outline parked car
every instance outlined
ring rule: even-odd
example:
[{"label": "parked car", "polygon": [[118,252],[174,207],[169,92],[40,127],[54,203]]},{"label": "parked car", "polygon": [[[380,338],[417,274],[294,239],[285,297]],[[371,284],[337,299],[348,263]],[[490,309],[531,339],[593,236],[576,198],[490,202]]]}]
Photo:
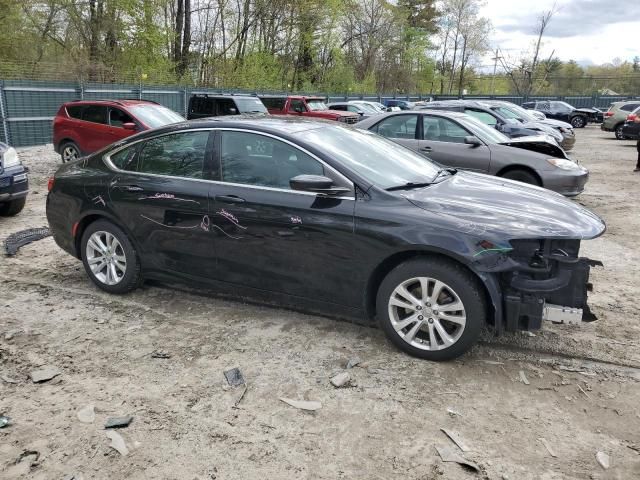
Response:
[{"label": "parked car", "polygon": [[572,160],[568,159],[563,149],[554,142],[549,142],[543,137],[523,137],[511,139],[473,117],[459,112],[427,110],[385,114],[365,120],[357,124],[358,128],[370,130],[395,141],[417,152],[422,154],[444,166],[484,173],[543,187],[568,196],[576,195],[582,192],[588,179],[588,171]]},{"label": "parked car", "polygon": [[487,323],[497,332],[540,329],[543,318],[574,323],[594,319],[586,302],[590,260],[579,256],[580,242],[603,234],[604,221],[580,205],[541,188],[479,174],[441,168],[416,153],[378,135],[332,122],[321,123],[299,118],[242,118],[230,116],[167,126],[122,141],[79,162],[64,164],[49,182],[46,213],[53,236],[60,247],[83,262],[87,275],[98,287],[113,294],[131,291],[148,278],[208,285],[221,291],[369,321],[376,320],[392,342],[409,354],[433,360],[451,359],[470,349]]},{"label": "parked car", "polygon": [[269,113],[275,115],[295,115],[305,117],[332,120],[334,120],[349,124],[356,123],[359,119],[359,115],[351,112],[328,109],[323,97],[299,96],[281,96],[271,95],[269,96],[261,96],[260,98],[266,107]]},{"label": "parked car", "polygon": [[489,126],[496,129],[511,138],[515,138],[523,136],[535,136],[543,134],[552,137],[560,145],[563,140],[563,135],[553,128],[538,122],[528,122],[524,123],[501,112],[492,109],[490,105],[483,101],[467,100],[446,100],[430,102],[423,107],[418,108],[418,110],[426,110],[431,109],[455,111],[465,113],[474,117]]},{"label": "parked car", "polygon": [[598,112],[590,108],[576,108],[565,102],[561,101],[554,101],[545,100],[541,101],[523,102],[522,107],[526,109],[531,109],[543,112],[547,118],[559,120],[569,123],[575,128],[583,128],[591,121],[597,121]]},{"label": "parked car", "polygon": [[396,108],[399,112],[400,108],[398,107],[387,107],[380,102],[361,100],[350,100],[349,103],[371,107],[379,113],[383,113],[391,110],[391,108]]},{"label": "parked car", "polygon": [[385,99],[383,102],[386,107],[397,107],[401,109],[402,110],[410,110],[414,108],[415,107],[415,103],[406,100],[392,99]]},{"label": "parked car", "polygon": [[245,114],[268,114],[267,109],[259,98],[255,96],[245,95],[225,95],[193,94],[189,100],[187,115],[187,120],[217,116]]},{"label": "parked car", "polygon": [[186,120],[182,116],[167,108],[154,102],[143,100],[97,100],[93,101],[75,101],[64,103],[59,109],[54,119],[53,126],[53,143],[55,151],[60,154],[63,162],[67,162],[96,151],[114,142],[121,140],[138,132]]},{"label": "parked car", "polygon": [[636,140],[640,139],[640,107],[635,109],[632,113],[628,115],[624,125],[622,131],[623,136],[627,139]]},{"label": "parked car", "polygon": [[574,147],[576,139],[572,125],[558,120],[544,118],[541,120],[531,114],[532,110],[527,110],[517,105],[510,102],[493,100],[484,100],[483,103],[486,103],[492,109],[498,111],[508,118],[514,118],[523,123],[536,122],[545,125],[558,131],[562,136],[562,140],[560,143],[564,150],[569,151]]},{"label": "parked car", "polygon": [[619,140],[623,140],[626,138],[623,134],[623,128],[628,115],[640,106],[640,100],[636,100],[634,101],[624,101],[612,103],[609,109],[604,115],[604,120],[601,125],[601,130],[608,132],[615,132],[615,137]]},{"label": "parked car", "polygon": [[367,107],[363,105],[359,104],[353,104],[349,102],[337,102],[335,103],[331,103],[327,106],[330,110],[345,111],[355,113],[360,116],[360,120],[370,117],[370,116],[380,114],[371,107]]},{"label": "parked car", "polygon": [[4,143],[0,142],[0,216],[15,216],[23,210],[29,190],[27,168],[23,166],[15,149]]}]

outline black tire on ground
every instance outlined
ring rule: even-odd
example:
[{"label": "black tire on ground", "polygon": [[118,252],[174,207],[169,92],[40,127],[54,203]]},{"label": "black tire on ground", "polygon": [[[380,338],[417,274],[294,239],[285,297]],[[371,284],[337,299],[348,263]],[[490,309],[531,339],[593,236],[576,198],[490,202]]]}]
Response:
[{"label": "black tire on ground", "polygon": [[571,125],[575,128],[583,128],[587,125],[588,121],[587,118],[581,115],[575,115],[571,120]]},{"label": "black tire on ground", "polygon": [[74,160],[81,157],[81,152],[78,146],[75,142],[71,141],[64,141],[59,148],[60,155],[63,163]]},{"label": "black tire on ground", "polygon": [[26,203],[26,197],[20,198],[3,203],[0,203],[0,216],[14,216],[22,211]]},{"label": "black tire on ground", "polygon": [[532,173],[526,170],[520,169],[516,169],[505,172],[499,176],[507,179],[514,180],[533,185],[537,186],[541,186],[539,179]]},{"label": "black tire on ground", "polygon": [[[80,252],[85,270],[90,279],[101,289],[110,293],[117,294],[121,294],[130,292],[136,289],[142,282],[142,276],[140,262],[135,248],[125,233],[117,226],[106,220],[97,220],[89,225],[83,233],[80,245]],[[87,244],[91,235],[97,232],[107,232],[114,236],[120,244],[126,260],[126,270],[120,281],[114,285],[109,285],[98,279],[89,266],[87,259]]]},{"label": "black tire on ground", "polygon": [[[399,265],[389,272],[382,282],[378,290],[376,298],[376,307],[378,323],[389,339],[393,343],[401,350],[413,356],[434,361],[443,361],[453,359],[467,352],[476,342],[486,321],[487,311],[485,296],[479,281],[460,265],[450,260],[434,257],[421,257],[408,260]],[[396,287],[406,281],[418,277],[428,277],[443,282],[454,290],[464,306],[466,317],[466,323],[461,335],[451,346],[437,350],[425,350],[409,344],[394,329],[389,312],[389,301]]]},{"label": "black tire on ground", "polygon": [[626,138],[623,134],[622,132],[624,125],[622,122],[621,124],[617,125],[614,129],[616,139],[621,140],[625,140]]}]

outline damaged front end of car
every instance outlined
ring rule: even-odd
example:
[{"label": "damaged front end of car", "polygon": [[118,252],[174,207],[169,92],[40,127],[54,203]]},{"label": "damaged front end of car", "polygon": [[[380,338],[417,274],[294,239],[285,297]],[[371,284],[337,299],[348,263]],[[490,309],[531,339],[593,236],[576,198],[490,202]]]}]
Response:
[{"label": "damaged front end of car", "polygon": [[497,246],[487,240],[477,245],[480,249],[475,259],[475,266],[478,271],[491,275],[496,279],[502,294],[502,304],[499,309],[501,315],[496,315],[495,332],[540,329],[544,319],[554,323],[579,324],[597,319],[588,306],[588,292],[592,290],[592,285],[589,281],[590,269],[595,266],[604,266],[600,261],[578,256],[581,241],[577,239],[548,239],[534,239],[512,240],[507,245]]}]

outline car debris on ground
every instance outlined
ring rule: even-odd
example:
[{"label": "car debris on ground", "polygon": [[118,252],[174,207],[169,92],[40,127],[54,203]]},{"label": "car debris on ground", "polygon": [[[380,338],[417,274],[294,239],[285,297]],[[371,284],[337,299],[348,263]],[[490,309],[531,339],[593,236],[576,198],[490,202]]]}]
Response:
[{"label": "car debris on ground", "polygon": [[351,376],[348,372],[342,372],[330,378],[330,381],[333,386],[337,388],[345,387],[350,385],[352,380]]},{"label": "car debris on ground", "polygon": [[474,471],[479,472],[480,470],[479,466],[473,462],[467,460],[455,450],[452,447],[437,445],[435,447],[437,452],[441,458],[443,462],[454,462],[459,464]]},{"label": "car debris on ground", "polygon": [[234,368],[224,372],[224,375],[229,385],[234,387],[239,386],[245,384],[245,380],[239,368]]},{"label": "car debris on ground", "polygon": [[133,420],[133,416],[123,416],[119,417],[112,417],[108,418],[106,422],[104,427],[105,429],[124,428],[128,427]]},{"label": "car debris on ground", "polygon": [[41,383],[46,382],[54,378],[62,373],[60,369],[54,366],[44,366],[36,370],[30,372],[30,377],[33,383]]},{"label": "car debris on ground", "polygon": [[105,433],[107,437],[111,440],[110,447],[114,449],[123,456],[127,456],[129,454],[129,450],[124,439],[120,434],[113,430],[107,430]]},{"label": "car debris on ground", "polygon": [[80,422],[89,424],[95,422],[95,416],[94,405],[90,404],[77,411],[77,417]]},{"label": "car debris on ground", "polygon": [[285,403],[295,408],[303,410],[312,411],[319,410],[322,406],[321,402],[317,401],[298,400],[281,397],[280,400]]}]

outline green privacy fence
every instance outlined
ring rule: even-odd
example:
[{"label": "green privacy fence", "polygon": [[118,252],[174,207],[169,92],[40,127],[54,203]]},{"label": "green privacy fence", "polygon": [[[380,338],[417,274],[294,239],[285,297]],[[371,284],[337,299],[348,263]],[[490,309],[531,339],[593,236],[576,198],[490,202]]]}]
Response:
[{"label": "green privacy fence", "polygon": [[[185,116],[189,97],[197,93],[221,93],[270,94],[283,92],[254,92],[238,90],[224,92],[215,89],[193,88],[178,85],[156,86],[125,84],[110,84],[67,82],[20,80],[0,80],[0,141],[19,147],[46,144],[52,142],[52,121],[61,104],[74,100],[119,99],[141,99],[155,101]],[[541,100],[563,100],[577,107],[592,107],[607,108],[613,102],[628,99],[628,96],[529,96],[491,96],[469,95],[465,99],[501,99],[521,105],[524,101]],[[327,98],[329,102],[361,99],[379,101],[394,98],[415,101],[434,99],[454,99],[459,97],[427,94],[402,94],[360,95],[351,93],[347,94],[329,94],[316,92],[312,94]]]}]

